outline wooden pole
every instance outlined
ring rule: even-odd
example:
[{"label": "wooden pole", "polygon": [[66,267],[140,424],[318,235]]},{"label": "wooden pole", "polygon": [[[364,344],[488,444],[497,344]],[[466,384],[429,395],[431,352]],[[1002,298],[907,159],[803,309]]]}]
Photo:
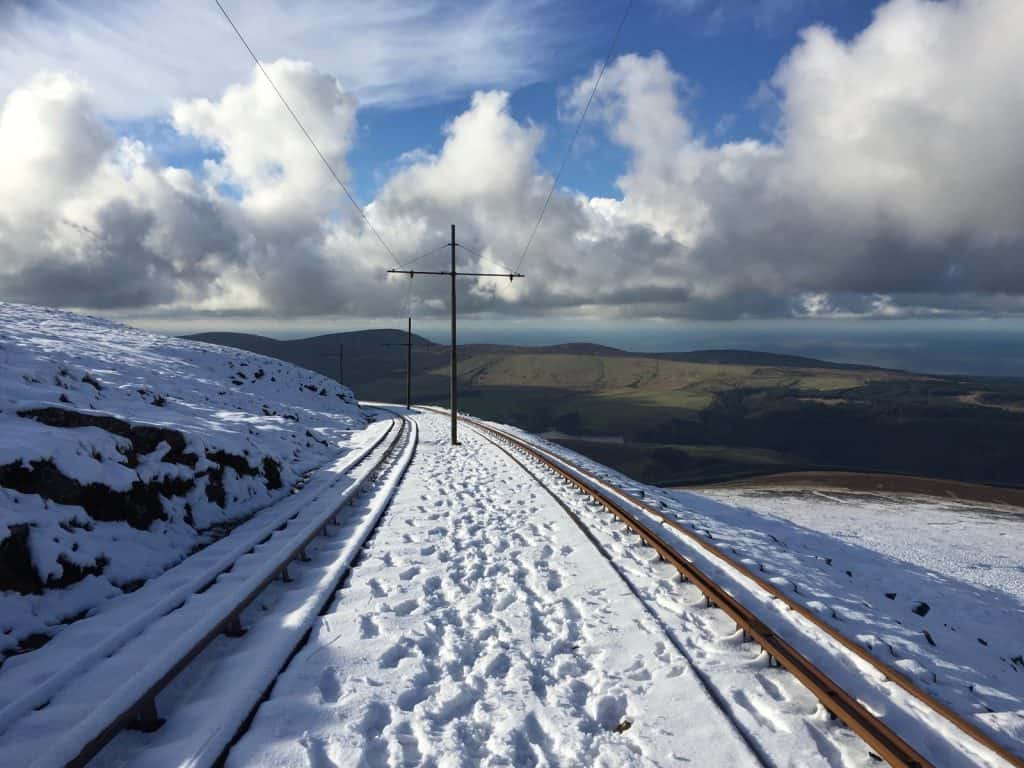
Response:
[{"label": "wooden pole", "polygon": [[411,409],[411,383],[412,361],[411,357],[412,343],[412,321],[411,316],[408,319],[407,350],[407,409]]},{"label": "wooden pole", "polygon": [[451,224],[451,231],[451,358],[450,406],[451,428],[451,445],[458,445],[457,426],[457,369],[456,336],[456,254],[455,225]]},{"label": "wooden pole", "polygon": [[[452,445],[458,445],[457,418],[458,409],[457,394],[457,372],[456,277],[507,277],[510,281],[525,276],[518,272],[499,273],[489,272],[456,272],[456,258],[455,253],[456,247],[463,247],[455,241],[455,225],[451,224],[451,269],[447,272],[443,271],[394,269],[389,269],[388,274],[402,274],[409,275],[411,279],[417,275],[446,276],[451,279],[451,362],[450,401],[451,441]],[[411,318],[410,320],[410,345],[411,349]]]}]

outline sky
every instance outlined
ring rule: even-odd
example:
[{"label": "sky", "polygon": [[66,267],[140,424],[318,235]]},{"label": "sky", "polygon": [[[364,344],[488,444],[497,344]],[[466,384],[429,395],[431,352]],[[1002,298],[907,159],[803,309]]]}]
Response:
[{"label": "sky", "polygon": [[[876,359],[894,354],[891,336],[936,350],[960,333],[1002,342],[1024,329],[1024,79],[1024,2],[1004,0],[635,0],[529,251],[522,254],[593,88],[627,3],[493,0],[471,3],[223,1],[226,8],[360,207],[352,206],[257,69],[212,0],[38,1],[0,4],[0,300],[75,308],[167,332],[225,329],[286,335],[398,324],[410,311],[425,330],[442,329],[447,303],[444,279],[388,275],[386,271],[443,245],[456,224],[460,270],[504,273],[521,265],[525,280],[460,278],[459,311],[474,338],[543,341],[570,337],[638,347],[747,343]],[[919,365],[976,371],[978,345],[965,342],[959,355]],[[988,372],[1024,371],[993,350]],[[415,266],[440,270],[448,257],[443,248]]]}]

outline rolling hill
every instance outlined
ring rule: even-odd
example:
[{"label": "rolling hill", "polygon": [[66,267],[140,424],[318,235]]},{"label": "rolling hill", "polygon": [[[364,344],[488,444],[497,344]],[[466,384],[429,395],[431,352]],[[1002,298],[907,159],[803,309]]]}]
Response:
[{"label": "rolling hill", "polygon": [[[470,345],[460,346],[460,408],[476,415],[515,424],[550,437],[648,483],[690,484],[793,471],[881,472],[1024,488],[1024,472],[1016,455],[1024,439],[1024,380],[920,374],[746,350],[707,350],[679,353],[637,353],[591,344],[567,344],[545,347]],[[336,378],[338,345],[344,344],[346,384],[362,399],[402,401],[405,391],[405,348],[393,346],[406,340],[401,331],[373,330],[286,341],[242,334],[205,334],[191,338],[238,347],[277,357]],[[449,347],[415,337],[413,398],[422,403],[447,403]]]}]

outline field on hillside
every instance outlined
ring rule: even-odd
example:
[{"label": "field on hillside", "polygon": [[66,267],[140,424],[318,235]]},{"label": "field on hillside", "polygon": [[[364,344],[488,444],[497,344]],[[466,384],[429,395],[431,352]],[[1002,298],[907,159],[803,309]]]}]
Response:
[{"label": "field on hillside", "polygon": [[[635,354],[596,345],[566,345],[544,348],[468,345],[460,347],[460,410],[543,433],[553,430],[563,434],[559,441],[646,482],[670,485],[693,484],[799,470],[877,472],[1024,487],[1024,470],[1016,456],[1024,438],[1024,379],[925,375],[739,350],[711,350],[687,353]],[[280,342],[260,337],[212,334],[201,338],[274,355],[336,377],[338,359],[326,356],[345,344],[346,381],[360,397],[401,402],[405,396],[405,349],[391,345],[403,342],[406,334],[395,331],[367,331]],[[413,395],[415,402],[448,404],[448,347],[415,336]]]},{"label": "field on hillside", "polygon": [[[811,469],[884,472],[1016,486],[1024,485],[1024,471],[1014,457],[1024,435],[1024,381],[931,376],[867,368],[851,369],[685,362],[657,358],[487,353],[462,360],[459,374],[464,383],[459,407],[476,415],[515,423],[532,431],[558,430],[560,442],[649,483],[689,484],[769,473]],[[592,439],[613,437],[620,443]],[[433,371],[442,380],[444,368]]]}]

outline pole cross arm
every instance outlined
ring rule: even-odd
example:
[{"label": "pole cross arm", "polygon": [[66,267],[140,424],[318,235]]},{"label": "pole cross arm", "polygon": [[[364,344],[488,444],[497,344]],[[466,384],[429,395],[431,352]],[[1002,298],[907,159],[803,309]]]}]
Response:
[{"label": "pole cross arm", "polygon": [[[463,272],[455,272],[454,275],[458,277],[496,277],[507,278],[511,280],[517,278],[525,278],[525,275],[517,272],[513,273],[485,273]],[[416,275],[427,275],[450,276],[454,274],[450,271],[435,271],[413,270],[389,269],[387,273],[406,274],[413,278]]]}]

